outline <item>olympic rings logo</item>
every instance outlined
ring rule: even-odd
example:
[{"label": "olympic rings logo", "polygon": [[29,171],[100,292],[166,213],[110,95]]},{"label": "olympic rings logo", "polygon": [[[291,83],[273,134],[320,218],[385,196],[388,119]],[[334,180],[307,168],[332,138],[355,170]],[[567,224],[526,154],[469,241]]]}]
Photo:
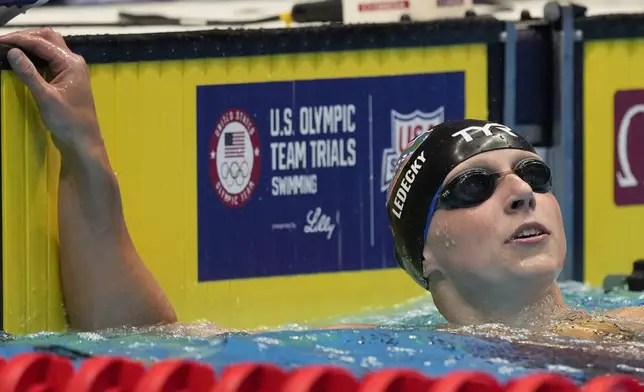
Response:
[{"label": "olympic rings logo", "polygon": [[241,164],[234,160],[230,165],[228,162],[225,162],[221,165],[220,170],[221,177],[229,187],[235,184],[238,186],[242,186],[244,182],[249,176],[249,166],[246,160],[242,160]]}]

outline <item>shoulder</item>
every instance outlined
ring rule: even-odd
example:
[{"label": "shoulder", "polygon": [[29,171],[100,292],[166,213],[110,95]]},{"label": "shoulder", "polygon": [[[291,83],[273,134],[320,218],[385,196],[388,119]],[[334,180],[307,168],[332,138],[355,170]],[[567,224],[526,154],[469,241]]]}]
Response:
[{"label": "shoulder", "polygon": [[644,321],[644,306],[633,306],[629,307],[625,307],[611,310],[604,313],[608,316],[612,317],[629,319],[633,321]]}]

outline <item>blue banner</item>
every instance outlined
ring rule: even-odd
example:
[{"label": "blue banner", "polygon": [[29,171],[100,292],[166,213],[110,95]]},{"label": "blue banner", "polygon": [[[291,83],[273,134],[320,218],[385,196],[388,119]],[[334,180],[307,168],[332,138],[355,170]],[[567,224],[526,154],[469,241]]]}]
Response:
[{"label": "blue banner", "polygon": [[444,120],[464,118],[465,109],[465,83],[463,71],[433,74],[201,86],[197,87],[198,261],[198,280],[206,281],[385,268],[395,267],[392,238],[386,218],[385,192],[393,176],[393,167],[400,153],[415,135]]}]

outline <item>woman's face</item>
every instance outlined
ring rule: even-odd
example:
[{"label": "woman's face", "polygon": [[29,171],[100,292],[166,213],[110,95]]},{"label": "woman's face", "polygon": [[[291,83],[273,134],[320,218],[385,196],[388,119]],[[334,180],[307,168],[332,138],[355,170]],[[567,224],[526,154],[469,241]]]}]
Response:
[{"label": "woman's face", "polygon": [[[498,179],[494,194],[481,204],[473,207],[453,209],[439,209],[434,213],[429,229],[425,252],[425,274],[438,270],[464,295],[483,295],[482,290],[493,291],[499,294],[515,293],[519,290],[534,292],[542,292],[552,286],[563,267],[566,253],[566,242],[560,208],[552,193],[535,193],[530,186],[514,173],[509,173]],[[474,168],[482,168],[494,172],[506,172],[512,170],[517,163],[527,158],[540,158],[535,154],[520,150],[506,149],[482,153],[463,162],[449,173],[443,186],[459,174]]]}]

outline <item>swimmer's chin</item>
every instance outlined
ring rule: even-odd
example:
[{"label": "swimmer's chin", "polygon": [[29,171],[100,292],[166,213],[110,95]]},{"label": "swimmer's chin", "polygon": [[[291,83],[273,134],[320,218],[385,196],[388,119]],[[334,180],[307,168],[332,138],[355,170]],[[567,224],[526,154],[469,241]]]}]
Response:
[{"label": "swimmer's chin", "polygon": [[517,276],[530,279],[534,279],[540,277],[548,279],[554,279],[560,272],[563,267],[562,263],[554,259],[549,255],[539,255],[531,257],[523,258],[512,268]]}]

